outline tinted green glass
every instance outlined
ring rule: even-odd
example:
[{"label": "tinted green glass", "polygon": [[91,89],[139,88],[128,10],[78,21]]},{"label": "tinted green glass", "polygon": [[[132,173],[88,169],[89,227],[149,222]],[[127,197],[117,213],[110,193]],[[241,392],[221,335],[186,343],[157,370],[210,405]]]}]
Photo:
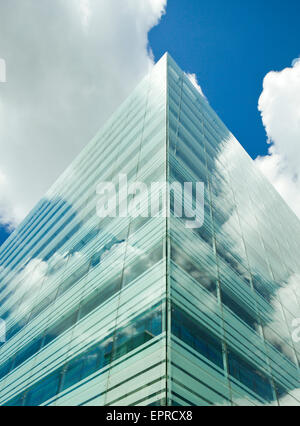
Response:
[{"label": "tinted green glass", "polygon": [[[244,150],[210,107],[208,102],[169,56],[165,55],[59,179],[0,249],[0,317],[7,322],[7,340],[0,348],[0,404],[15,406],[50,405],[204,405],[299,405],[299,369],[300,347],[292,338],[294,320],[300,317],[300,223],[273,188],[259,172]],[[138,205],[143,214],[138,217],[99,217],[97,211],[99,182],[112,182],[119,189],[119,173],[127,175],[128,183],[142,182],[148,185],[154,182],[205,183],[203,226],[190,230],[186,225],[187,213],[177,218],[178,194],[173,193],[169,203],[161,202],[169,214],[165,217],[150,217],[146,197]],[[122,205],[122,199],[117,199],[118,208]]]}]

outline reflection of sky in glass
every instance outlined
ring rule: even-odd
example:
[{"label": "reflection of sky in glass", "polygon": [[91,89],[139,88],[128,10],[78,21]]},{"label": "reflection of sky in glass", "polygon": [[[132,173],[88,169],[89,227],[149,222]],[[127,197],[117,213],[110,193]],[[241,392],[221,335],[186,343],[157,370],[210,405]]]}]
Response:
[{"label": "reflection of sky in glass", "polygon": [[[222,312],[225,341],[229,350],[237,351],[243,359],[269,377],[273,387],[276,382],[276,392],[282,404],[289,398],[288,393],[297,397],[299,382],[299,370],[295,344],[292,340],[292,319],[299,317],[299,281],[300,225],[298,220],[270,185],[255,168],[252,161],[201,96],[191,95],[192,87],[172,60],[169,80],[170,114],[171,174],[174,169],[174,179],[181,173],[187,181],[191,176],[206,183],[206,202],[210,207],[206,213],[205,229],[199,232],[202,242],[193,242],[189,236],[183,236],[183,229],[178,225],[170,226],[176,235],[176,243],[184,252],[183,256],[177,248],[173,259],[186,273],[200,283],[211,293],[215,290],[208,283],[199,265],[209,264],[216,253],[218,266],[215,277],[220,293],[218,300],[223,300]],[[241,389],[233,385],[236,381],[232,378],[231,389],[233,402],[244,404],[254,400],[250,393],[241,396]],[[209,248],[207,234],[211,232],[214,240],[213,251]],[[209,297],[205,309],[217,312],[217,308],[213,306]]]},{"label": "reflection of sky in glass", "polygon": [[[259,405],[299,403],[299,348],[291,339],[293,319],[299,317],[299,245],[300,223],[256,169],[247,155],[211,109],[206,101],[169,57],[165,56],[61,177],[0,250],[0,317],[7,321],[8,340],[0,349],[0,404],[16,405],[46,403],[77,405],[81,403],[135,403],[141,399],[138,389],[144,384],[147,391],[140,403],[214,405]],[[117,185],[119,173],[126,173],[129,182],[164,182],[168,176],[171,182],[205,182],[205,219],[202,228],[189,230],[181,218],[99,218],[96,213],[98,183],[112,180]],[[98,393],[123,381],[126,385],[123,390]],[[168,387],[165,378],[166,364],[169,372]],[[169,66],[166,80],[166,62]],[[137,378],[129,383],[130,376]]]},{"label": "reflection of sky in glass", "polygon": [[[115,374],[95,374],[100,368],[109,371],[114,362],[140,346],[149,344],[155,356],[149,358],[148,368],[137,358],[132,357],[123,373],[129,375],[132,361],[136,369],[152,368],[158,354],[162,366],[165,350],[160,337],[154,345],[150,341],[162,332],[161,310],[165,292],[165,273],[163,243],[165,220],[157,219],[154,224],[150,219],[130,218],[100,219],[96,213],[97,196],[96,189],[100,181],[115,181],[120,171],[127,174],[129,184],[135,181],[165,181],[165,156],[166,112],[164,59],[141,84],[60,178],[55,183],[41,201],[0,249],[0,315],[7,320],[9,340],[0,349],[0,404],[7,400],[7,405],[39,405],[93,374],[100,384],[96,388],[108,387]],[[165,387],[159,367],[155,375],[155,395],[160,395]],[[88,394],[97,396],[92,385],[87,384]]]}]

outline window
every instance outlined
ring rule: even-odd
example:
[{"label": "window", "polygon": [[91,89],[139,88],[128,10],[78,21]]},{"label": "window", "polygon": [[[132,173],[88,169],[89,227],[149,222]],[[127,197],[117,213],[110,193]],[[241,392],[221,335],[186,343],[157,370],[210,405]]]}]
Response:
[{"label": "window", "polygon": [[181,340],[201,354],[203,356],[222,369],[223,369],[223,357],[221,340],[211,334],[206,330],[194,319],[175,305],[173,305],[172,316],[172,333]]}]

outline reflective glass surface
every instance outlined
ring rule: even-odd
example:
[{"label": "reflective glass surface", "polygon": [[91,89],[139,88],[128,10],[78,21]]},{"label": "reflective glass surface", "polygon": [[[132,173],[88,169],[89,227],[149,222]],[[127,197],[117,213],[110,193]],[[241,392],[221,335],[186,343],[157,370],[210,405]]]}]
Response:
[{"label": "reflective glass surface", "polygon": [[7,341],[0,348],[0,404],[9,406],[64,405],[111,405],[150,404],[164,400],[166,385],[165,375],[166,345],[165,341],[166,269],[166,220],[162,218],[125,217],[101,218],[97,215],[98,185],[102,182],[115,182],[117,187],[119,173],[127,174],[128,184],[139,182],[166,181],[166,58],[163,58],[52,187],[41,201],[0,249],[0,316],[7,324]]},{"label": "reflective glass surface", "polygon": [[292,340],[293,320],[300,317],[300,221],[256,168],[253,162],[238,142],[217,116],[206,100],[170,57],[168,57],[168,175],[170,182],[205,182],[205,224],[199,229],[186,229],[183,220],[172,215],[168,223],[168,236],[170,249],[168,295],[172,308],[170,316],[171,332],[168,338],[170,347],[168,360],[170,372],[168,394],[169,403],[183,405],[300,405],[299,359],[300,346]]},{"label": "reflective glass surface", "polygon": [[[7,340],[0,347],[0,406],[73,405],[300,405],[299,363],[300,345],[292,340],[294,319],[300,318],[300,222],[258,170],[242,147],[213,111],[208,102],[169,56],[165,55],[52,187],[0,249],[0,318],[6,322]],[[100,218],[97,213],[97,187],[100,182],[114,182],[118,188],[119,173],[127,175],[128,183],[179,182],[203,182],[205,187],[204,222],[200,228],[187,229],[185,219],[175,214],[175,198],[164,206],[170,217],[150,217],[146,198],[140,204],[141,215],[135,217]]]}]

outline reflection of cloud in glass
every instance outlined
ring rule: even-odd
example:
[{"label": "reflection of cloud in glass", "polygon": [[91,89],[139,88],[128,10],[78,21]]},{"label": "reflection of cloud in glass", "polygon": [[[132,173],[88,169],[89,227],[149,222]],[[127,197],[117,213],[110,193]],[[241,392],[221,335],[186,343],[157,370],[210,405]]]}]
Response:
[{"label": "reflection of cloud in glass", "polygon": [[21,317],[27,314],[36,295],[36,291],[40,288],[46,275],[48,267],[47,263],[42,261],[41,259],[32,259],[27,265],[24,270],[20,272],[16,279],[19,283],[15,292],[15,298],[18,300],[22,300],[18,310],[13,308],[9,320],[12,321],[21,316]]},{"label": "reflection of cloud in glass", "polygon": [[6,81],[6,63],[4,59],[0,58],[0,83],[5,83]]},{"label": "reflection of cloud in glass", "polygon": [[[282,230],[279,223],[283,221],[284,208],[274,216],[274,207],[280,202],[265,183],[233,136],[229,132],[219,145],[219,152],[214,161],[215,168],[212,172],[212,180],[217,185],[212,184],[216,205],[218,198],[223,202],[225,214],[220,230],[216,234],[216,240],[222,241],[223,235],[226,236],[226,246],[228,251],[224,253],[218,252],[220,260],[234,269],[239,275],[243,275],[244,268],[240,269],[238,263],[244,266],[246,271],[250,265],[254,287],[259,291],[253,299],[253,306],[260,297],[259,293],[264,294],[264,303],[269,302],[267,311],[263,313],[264,323],[264,336],[266,341],[274,347],[269,346],[270,355],[273,360],[278,358],[275,348],[287,358],[282,369],[288,368],[286,362],[291,361],[296,375],[297,367],[297,362],[291,338],[291,329],[287,315],[300,316],[296,294],[299,298],[299,271],[295,270],[296,266],[292,259],[282,255],[285,248],[284,241],[280,239]],[[279,396],[280,404],[284,404],[290,398],[287,391],[282,390]],[[291,385],[289,389],[290,394],[299,398],[299,389],[293,389]],[[285,261],[290,270],[280,268],[279,264],[281,260]],[[279,246],[282,242],[281,253],[273,237],[279,239]],[[216,175],[224,176],[224,180],[213,177]],[[272,275],[268,261],[268,257],[271,261]],[[248,171],[247,176],[243,175],[244,169]],[[257,338],[253,337],[253,344]],[[256,200],[261,202],[255,205]],[[259,333],[259,325],[256,328]],[[240,404],[244,405],[243,399]]]}]

